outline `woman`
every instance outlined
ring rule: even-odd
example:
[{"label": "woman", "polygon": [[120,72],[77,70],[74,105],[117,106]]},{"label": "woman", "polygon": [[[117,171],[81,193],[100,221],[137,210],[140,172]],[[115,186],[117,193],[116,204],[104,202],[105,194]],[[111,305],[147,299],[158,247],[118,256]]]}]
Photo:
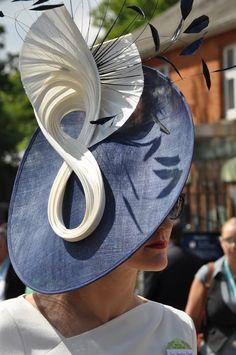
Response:
[{"label": "woman", "polygon": [[[231,355],[235,354],[236,348],[236,291],[235,276],[236,278],[236,218],[231,218],[223,225],[221,235],[219,239],[224,253],[224,256],[217,260],[214,264],[211,280],[206,302],[204,328],[204,344],[201,350],[201,354],[214,355]],[[186,308],[186,312],[192,317],[195,322],[201,312],[200,305],[203,303],[201,291],[208,280],[209,274],[209,265],[205,265],[196,273],[190,292],[188,302]]]},{"label": "woman", "polygon": [[192,346],[193,350],[188,353],[195,354],[195,334],[191,323],[184,313],[167,306],[146,300],[134,294],[137,269],[160,270],[167,264],[166,253],[172,223],[168,218],[160,227],[152,238],[129,259],[116,269],[97,281],[83,288],[73,291],[56,295],[46,295],[35,293],[25,298],[21,297],[6,305],[1,312],[0,334],[2,354],[34,354],[51,352],[57,354],[144,354],[165,354],[169,343],[173,342],[170,348],[182,349],[184,355]]},{"label": "woman", "polygon": [[103,354],[147,355],[182,354],[196,354],[195,333],[192,322],[186,314],[170,307],[148,301],[134,294],[137,270],[162,270],[167,264],[166,253],[173,219],[178,217],[183,201],[180,195],[188,175],[192,159],[194,135],[191,114],[182,95],[165,76],[156,70],[141,65],[141,59],[130,35],[89,49],[72,19],[63,6],[46,12],[37,19],[26,36],[20,59],[21,77],[27,94],[32,104],[40,128],[30,142],[18,172],[11,201],[9,225],[9,253],[18,275],[35,293],[2,303],[0,310],[0,332],[1,354]]}]

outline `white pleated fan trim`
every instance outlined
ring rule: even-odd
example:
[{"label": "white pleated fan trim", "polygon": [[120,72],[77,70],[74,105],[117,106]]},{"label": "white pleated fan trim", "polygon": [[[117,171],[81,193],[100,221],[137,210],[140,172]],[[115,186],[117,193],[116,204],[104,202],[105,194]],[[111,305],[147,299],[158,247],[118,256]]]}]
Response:
[{"label": "white pleated fan trim", "polygon": [[[46,139],[62,158],[64,162],[58,172],[51,189],[48,205],[48,217],[51,227],[57,235],[68,241],[78,241],[87,237],[96,229],[103,215],[105,204],[105,194],[102,176],[97,161],[87,148],[103,140],[124,124],[135,109],[143,90],[143,75],[140,56],[130,34],[121,38],[111,47],[112,41],[103,44],[99,50],[109,49],[103,54],[100,73],[90,50],[77,27],[65,7],[59,8],[44,12],[31,27],[25,39],[20,58],[20,69],[23,85],[34,109],[36,118],[39,126]],[[72,172],[76,174],[80,181],[84,191],[86,206],[83,220],[76,228],[70,229],[66,228],[63,220],[62,213],[63,198],[67,182]],[[71,111],[85,111],[85,119],[79,136],[75,139],[69,136],[62,130],[61,123],[63,117]],[[89,123],[103,117],[115,116],[112,120],[102,125]],[[126,73],[132,72],[133,75],[125,78]]]}]

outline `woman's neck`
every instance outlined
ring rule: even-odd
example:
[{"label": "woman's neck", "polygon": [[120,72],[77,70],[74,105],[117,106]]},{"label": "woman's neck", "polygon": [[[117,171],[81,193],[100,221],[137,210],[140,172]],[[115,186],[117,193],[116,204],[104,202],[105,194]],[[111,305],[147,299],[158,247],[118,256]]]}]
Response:
[{"label": "woman's neck", "polygon": [[126,269],[121,266],[102,278],[91,284],[80,289],[66,293],[57,295],[48,295],[36,294],[31,298],[27,297],[31,303],[38,308],[45,317],[60,333],[66,337],[82,334],[86,331],[93,329],[109,321],[144,302],[134,294],[134,290],[136,281],[137,271],[130,269]]},{"label": "woman's neck", "polygon": [[135,286],[137,273],[135,272],[130,273],[129,271],[121,270],[118,268],[104,277],[89,285],[81,289],[68,293],[63,294],[62,297],[79,315],[83,315],[86,317],[91,316],[98,319],[102,324],[134,307],[137,300],[134,294],[134,290]]}]

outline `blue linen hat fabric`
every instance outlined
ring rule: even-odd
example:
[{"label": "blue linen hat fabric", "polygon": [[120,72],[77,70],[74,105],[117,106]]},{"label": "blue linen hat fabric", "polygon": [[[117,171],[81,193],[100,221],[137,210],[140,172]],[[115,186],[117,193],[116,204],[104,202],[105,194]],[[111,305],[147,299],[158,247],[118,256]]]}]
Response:
[{"label": "blue linen hat fabric", "polygon": [[[118,75],[106,77],[97,71],[98,63],[93,60],[94,55],[89,51],[75,26],[64,8],[58,8],[40,16],[30,30],[23,47],[20,64],[23,84],[34,108],[39,127],[31,140],[19,168],[14,187],[9,212],[8,235],[9,254],[13,265],[21,280],[34,290],[45,293],[60,293],[82,287],[105,275],[126,260],[149,239],[170,212],[183,188],[188,175],[192,159],[194,135],[191,114],[182,94],[165,76],[155,69],[143,66],[133,43],[126,37],[119,44],[120,57],[110,60],[121,69]],[[49,29],[49,43],[45,43],[45,33]],[[134,63],[133,67],[129,66],[127,59]],[[82,56],[81,62],[77,57],[78,53]]]}]

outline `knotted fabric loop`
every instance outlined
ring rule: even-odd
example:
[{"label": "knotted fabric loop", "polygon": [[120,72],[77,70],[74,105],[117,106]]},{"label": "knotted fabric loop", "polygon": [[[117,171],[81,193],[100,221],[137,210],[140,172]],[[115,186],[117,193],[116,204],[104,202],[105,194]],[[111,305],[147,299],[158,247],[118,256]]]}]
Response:
[{"label": "knotted fabric loop", "polygon": [[[62,158],[64,162],[60,168],[52,186],[48,202],[48,217],[50,225],[57,235],[68,241],[79,241],[90,235],[98,225],[103,215],[105,203],[105,195],[102,175],[97,162],[88,148],[104,139],[124,124],[136,107],[143,89],[143,75],[140,55],[130,35],[120,39],[114,47],[112,43],[104,44],[105,48],[103,59],[104,64],[111,57],[107,75],[100,73],[94,58],[89,48],[67,10],[63,6],[59,8],[44,12],[33,24],[26,36],[20,57],[20,69],[22,81],[28,96],[32,104],[39,127],[47,140],[53,148]],[[84,191],[86,206],[83,220],[77,227],[70,229],[66,228],[63,220],[62,211],[64,194],[68,180],[72,172],[76,174]],[[85,112],[85,119],[78,138],[72,138],[62,128],[62,120],[69,112],[80,111]],[[100,118],[110,116],[115,117],[114,122],[106,125],[90,124]]]}]

